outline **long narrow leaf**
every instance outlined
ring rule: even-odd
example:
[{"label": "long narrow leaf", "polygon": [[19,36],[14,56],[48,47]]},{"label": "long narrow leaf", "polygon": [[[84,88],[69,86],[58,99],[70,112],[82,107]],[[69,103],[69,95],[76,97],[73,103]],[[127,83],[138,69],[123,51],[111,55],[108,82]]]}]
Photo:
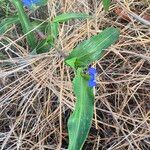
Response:
[{"label": "long narrow leaf", "polygon": [[69,150],[81,150],[82,147],[88,135],[91,125],[93,114],[94,102],[94,98],[93,89],[88,86],[88,80],[81,75],[83,70],[84,69],[80,68],[77,71],[77,73],[73,81],[75,97],[76,96],[77,98],[74,112],[73,113],[70,117],[68,121],[69,142]]},{"label": "long narrow leaf", "polygon": [[85,19],[91,17],[89,15],[82,13],[63,13],[63,14],[56,16],[53,20],[53,22],[57,23],[61,23],[67,21],[71,19]]},{"label": "long narrow leaf", "polygon": [[105,12],[106,11],[108,11],[111,1],[112,0],[103,0],[103,4]]},{"label": "long narrow leaf", "polygon": [[59,27],[59,23],[55,22],[52,22],[50,27],[51,29],[51,35],[54,39],[55,40],[56,40],[58,35],[59,35],[59,30],[58,32]]},{"label": "long narrow leaf", "polygon": [[0,26],[0,34],[2,34],[7,31],[10,26],[14,24],[19,22],[19,20],[18,16],[12,16],[14,17],[10,17],[5,19],[1,21]]},{"label": "long narrow leaf", "polygon": [[24,11],[22,2],[19,0],[12,0],[12,1],[16,8],[18,12],[19,19],[23,29],[24,34],[27,34],[27,40],[32,49],[34,49],[37,43],[36,37],[35,36],[33,32],[31,32],[32,28],[32,24],[29,19],[25,12]]},{"label": "long narrow leaf", "polygon": [[65,62],[73,68],[80,67],[85,67],[93,62],[97,60],[101,57],[103,50],[105,50],[106,49],[117,41],[119,37],[119,30],[117,28],[111,27],[106,29],[100,33],[98,35],[94,36],[78,45],[70,54],[66,59]]},{"label": "long narrow leaf", "polygon": [[[38,44],[36,48],[35,47],[36,51],[36,54],[39,54],[44,53],[49,51],[52,47],[53,39],[52,41],[51,36],[49,36],[45,39],[44,39],[39,43]],[[34,52],[34,51],[33,50],[33,52]]]}]

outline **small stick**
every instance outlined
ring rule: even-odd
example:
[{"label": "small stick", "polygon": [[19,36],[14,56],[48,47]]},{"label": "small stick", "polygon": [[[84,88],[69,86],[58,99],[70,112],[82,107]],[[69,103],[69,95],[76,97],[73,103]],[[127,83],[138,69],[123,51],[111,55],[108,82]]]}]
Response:
[{"label": "small stick", "polygon": [[146,20],[138,15],[129,10],[118,0],[116,0],[118,4],[120,4],[127,12],[127,13],[135,19],[148,26],[150,26],[150,21]]}]

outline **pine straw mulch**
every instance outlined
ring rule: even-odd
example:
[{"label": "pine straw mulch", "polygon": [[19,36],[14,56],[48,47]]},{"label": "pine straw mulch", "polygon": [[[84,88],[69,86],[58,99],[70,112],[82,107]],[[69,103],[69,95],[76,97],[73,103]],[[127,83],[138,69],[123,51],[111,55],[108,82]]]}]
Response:
[{"label": "pine straw mulch", "polygon": [[[65,12],[85,12],[95,17],[93,19],[85,20],[73,20],[61,25],[59,31],[59,38],[56,44],[57,49],[53,49],[48,53],[32,56],[29,55],[28,47],[24,46],[19,46],[20,44],[25,45],[24,36],[19,33],[17,26],[13,26],[7,33],[0,37],[1,51],[7,55],[6,59],[0,60],[1,64],[0,83],[1,88],[0,97],[0,144],[1,149],[18,150],[38,150],[47,150],[66,149],[68,144],[67,123],[68,118],[74,107],[75,101],[72,88],[73,71],[67,66],[65,66],[63,57],[59,53],[58,49],[67,54],[80,42],[98,33],[103,29],[110,26],[115,26],[120,28],[121,32],[119,41],[108,49],[102,59],[93,64],[97,69],[98,73],[97,78],[97,85],[95,91],[95,105],[92,126],[87,140],[83,149],[88,150],[148,150],[150,147],[150,50],[150,27],[145,25],[129,15],[127,21],[121,16],[126,13],[116,13],[115,10],[122,6],[114,2],[108,13],[104,13],[101,1],[97,0],[50,0],[48,4],[48,10],[46,14],[45,9],[39,8],[36,12],[31,14],[31,18],[43,20],[48,17],[52,18],[57,14]],[[131,1],[123,1],[122,5],[139,15],[150,14],[150,5],[149,1],[143,1],[133,0]],[[45,16],[41,16],[41,11],[45,12]]]}]

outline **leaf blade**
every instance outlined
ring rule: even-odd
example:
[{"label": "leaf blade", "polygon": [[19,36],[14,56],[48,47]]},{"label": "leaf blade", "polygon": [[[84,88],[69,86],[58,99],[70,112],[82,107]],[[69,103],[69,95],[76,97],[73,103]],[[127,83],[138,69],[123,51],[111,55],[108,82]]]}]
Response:
[{"label": "leaf blade", "polygon": [[80,68],[77,70],[77,74],[73,82],[74,88],[74,92],[77,98],[74,112],[73,113],[70,117],[68,121],[69,142],[69,150],[80,150],[82,147],[88,135],[90,129],[93,116],[94,100],[94,98],[93,89],[88,86],[88,80],[81,75],[83,70],[84,69]]},{"label": "leaf blade", "polygon": [[62,23],[71,19],[85,19],[91,17],[89,15],[82,13],[63,13],[63,14],[56,16],[53,20],[53,22],[58,23]]},{"label": "leaf blade", "polygon": [[35,35],[34,32],[31,32],[32,28],[33,30],[32,24],[29,19],[29,18],[25,12],[21,1],[19,0],[12,0],[12,1],[18,12],[18,16],[23,30],[23,33],[26,34],[26,37],[29,44],[29,47],[30,45],[32,49],[34,49],[37,43],[37,40]]},{"label": "leaf blade", "polygon": [[6,31],[7,31],[8,28],[12,25],[19,22],[19,20],[18,16],[15,16],[7,18],[2,21],[1,20],[0,27],[0,35],[4,33]]},{"label": "leaf blade", "polygon": [[[118,40],[119,36],[119,30],[117,28],[111,27],[104,30],[100,33],[98,35],[94,36],[78,45],[75,49],[73,49],[69,56],[66,58],[65,62],[73,68],[80,67],[85,67],[95,61],[99,59],[100,58],[103,51],[104,50],[113,44]],[[76,62],[72,65],[71,63],[70,65],[71,59],[75,59],[76,57]]]},{"label": "leaf blade", "polygon": [[111,0],[103,0],[103,2],[104,10],[107,11],[109,10],[109,5],[110,7]]}]

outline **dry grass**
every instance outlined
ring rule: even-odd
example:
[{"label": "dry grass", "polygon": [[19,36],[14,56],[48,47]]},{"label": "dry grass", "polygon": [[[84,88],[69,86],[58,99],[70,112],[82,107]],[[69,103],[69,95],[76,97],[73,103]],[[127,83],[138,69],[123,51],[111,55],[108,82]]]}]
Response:
[{"label": "dry grass", "polygon": [[[109,13],[105,13],[102,8],[102,3],[98,0],[50,0],[48,6],[48,14],[52,19],[57,13],[68,12],[82,12],[91,14],[95,18],[85,21],[81,20],[71,21],[61,26],[60,29],[59,39],[56,44],[59,48],[67,54],[71,50],[80,42],[96,34],[108,26],[115,26],[121,28],[121,33],[119,41],[108,49],[102,59],[94,64],[98,70],[97,81],[97,86],[95,90],[96,97],[95,100],[95,108],[92,126],[89,136],[84,146],[84,150],[146,150],[150,149],[150,27],[143,24],[129,16],[131,20],[128,22],[121,19],[121,16],[116,15],[113,10],[120,5],[114,3],[111,7]],[[1,49],[7,55],[7,59],[0,61],[1,65],[0,80],[1,91],[0,106],[0,144],[1,149],[18,150],[38,150],[50,150],[63,149],[67,148],[68,141],[67,126],[67,120],[74,107],[75,98],[72,89],[72,81],[73,73],[71,69],[65,66],[62,58],[56,49],[54,49],[48,53],[35,56],[30,56],[27,48],[20,47],[17,42],[11,40],[12,38],[24,43],[24,35],[20,38],[16,31],[15,26],[10,29],[9,34],[7,33],[0,37]],[[140,16],[150,13],[150,4],[149,0],[130,0],[121,2],[125,7]],[[7,44],[4,44],[3,40],[7,41]],[[40,9],[36,14],[38,17]],[[10,34],[15,33],[15,36]]]}]

